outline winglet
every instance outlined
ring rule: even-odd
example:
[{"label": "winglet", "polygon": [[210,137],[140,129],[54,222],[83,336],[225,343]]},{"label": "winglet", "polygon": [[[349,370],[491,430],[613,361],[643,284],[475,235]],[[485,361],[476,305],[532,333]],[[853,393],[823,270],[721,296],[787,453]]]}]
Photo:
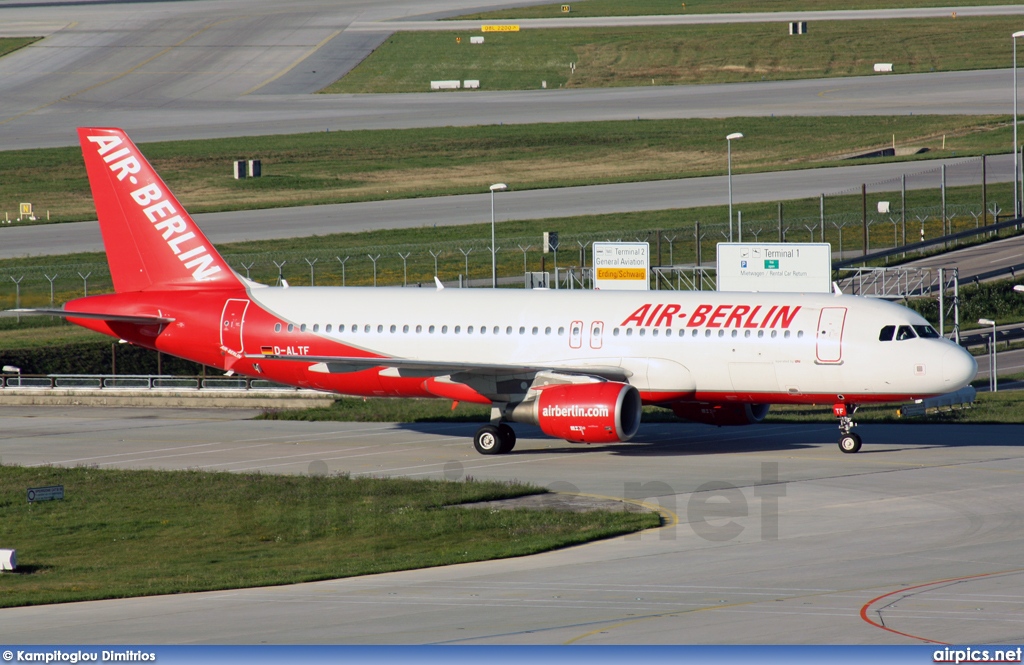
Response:
[{"label": "winglet", "polygon": [[436,275],[433,277],[438,291],[442,290],[445,288],[442,283]]},{"label": "winglet", "polygon": [[132,292],[157,287],[217,287],[242,288],[241,282],[122,129],[83,127],[78,132],[115,291]]},{"label": "winglet", "polygon": [[843,295],[843,293],[838,283],[838,282],[833,281],[832,285],[833,289],[833,293],[836,297],[837,296]]}]

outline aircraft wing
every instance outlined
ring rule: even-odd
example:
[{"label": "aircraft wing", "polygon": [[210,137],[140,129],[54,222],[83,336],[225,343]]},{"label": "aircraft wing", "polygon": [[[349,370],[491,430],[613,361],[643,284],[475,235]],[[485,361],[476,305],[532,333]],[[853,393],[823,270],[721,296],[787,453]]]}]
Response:
[{"label": "aircraft wing", "polygon": [[122,315],[106,313],[72,311],[61,309],[37,309],[17,309],[0,311],[0,317],[28,316],[33,315],[45,315],[83,319],[94,319],[117,322],[133,323],[142,325],[171,323],[176,319],[153,315]]},{"label": "aircraft wing", "polygon": [[626,381],[632,373],[621,367],[605,365],[523,364],[503,364],[429,361],[399,358],[387,358],[263,354],[248,354],[247,359],[269,359],[311,363],[310,371],[322,373],[350,373],[378,367],[388,368],[385,375],[397,377],[433,377],[460,374],[503,376],[530,374],[546,371],[599,377],[616,381]]}]

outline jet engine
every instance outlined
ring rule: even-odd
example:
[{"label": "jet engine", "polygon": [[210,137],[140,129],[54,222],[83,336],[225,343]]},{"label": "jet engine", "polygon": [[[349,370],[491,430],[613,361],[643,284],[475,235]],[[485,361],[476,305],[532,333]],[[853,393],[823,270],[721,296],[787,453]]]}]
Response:
[{"label": "jet engine", "polygon": [[672,409],[677,417],[690,421],[721,426],[744,425],[754,424],[762,422],[769,412],[770,404],[728,403],[724,404],[715,403],[680,402],[672,405]]},{"label": "jet engine", "polygon": [[604,443],[627,441],[635,435],[639,427],[642,410],[641,398],[636,388],[624,383],[603,381],[594,383],[550,385],[543,387],[536,398],[522,402],[513,408],[509,420],[536,425],[547,435],[565,439],[571,442]]}]

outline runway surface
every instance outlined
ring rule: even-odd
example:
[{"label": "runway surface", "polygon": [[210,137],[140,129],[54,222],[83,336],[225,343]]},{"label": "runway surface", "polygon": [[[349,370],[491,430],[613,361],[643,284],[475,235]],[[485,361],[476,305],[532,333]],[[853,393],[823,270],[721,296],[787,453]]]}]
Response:
[{"label": "runway surface", "polygon": [[[487,223],[490,219],[490,195],[481,194],[244,211],[194,215],[197,222],[213,243],[284,238],[398,228],[413,228]],[[505,192],[498,195],[495,217],[497,221],[551,218],[633,211],[691,208],[724,204],[729,187],[725,176]],[[980,184],[980,160],[967,160],[972,166],[954,169],[952,165],[965,163],[961,158],[913,163],[897,163],[733,175],[735,204],[817,197],[822,193],[829,195],[844,190],[859,191],[861,184],[889,180],[887,186],[872,187],[871,200],[879,198],[881,189],[899,193],[901,173],[930,175],[908,179],[908,189],[938,188],[942,163],[951,165],[946,183],[951,186]],[[103,250],[97,222],[0,227],[0,259]],[[1012,155],[995,155],[988,158],[987,175],[989,183],[1012,181],[1013,167]],[[681,220],[680,224],[692,225],[692,215]]]},{"label": "runway surface", "polygon": [[[866,446],[857,456],[838,453],[833,425],[779,425],[719,429],[698,425],[645,425],[635,443],[587,448],[535,437],[536,430],[524,427],[514,454],[493,458],[476,455],[469,441],[473,424],[412,425],[243,421],[247,412],[17,408],[0,408],[0,453],[3,463],[304,473],[323,462],[330,472],[457,479],[465,477],[525,480],[558,490],[647,500],[679,516],[678,524],[636,535],[530,557],[293,586],[0,610],[0,643],[574,643],[578,644],[695,643],[1008,643],[1019,642],[1024,618],[1024,578],[1020,556],[1024,538],[1024,499],[1019,490],[1024,468],[1024,427],[1013,426],[904,425],[860,427]],[[707,507],[728,500],[732,518]]]},{"label": "runway surface", "polygon": [[[267,0],[197,0],[177,3],[136,3],[128,13],[121,3],[62,2],[58,13],[49,2],[0,3],[0,34],[46,34],[44,40],[0,59],[0,150],[73,144],[76,125],[123,126],[141,141],[359,129],[645,118],[722,117],[756,115],[843,115],[929,113],[1009,113],[1012,107],[1010,70],[863,77],[822,81],[788,81],[725,85],[599,89],[383,95],[310,95],[345,74],[395,29],[438,29],[437,23],[402,20],[422,14],[424,5],[406,0],[342,0],[326,4],[311,0],[295,0],[284,5]],[[554,20],[551,25],[737,22],[752,20],[787,21],[787,14],[770,13],[759,16],[734,15]],[[948,9],[802,13],[816,19],[889,18],[948,15]],[[477,8],[472,0],[446,0],[431,4],[433,14],[455,14]],[[962,14],[1024,14],[1024,6],[1009,5],[957,10]],[[457,29],[458,23],[443,22],[441,29]]]}]

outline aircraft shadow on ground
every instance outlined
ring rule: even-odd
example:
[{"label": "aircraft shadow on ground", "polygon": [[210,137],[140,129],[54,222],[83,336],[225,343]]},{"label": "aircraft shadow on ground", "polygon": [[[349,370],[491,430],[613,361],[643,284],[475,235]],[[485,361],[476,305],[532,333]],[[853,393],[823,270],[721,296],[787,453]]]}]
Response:
[{"label": "aircraft shadow on ground", "polygon": [[[735,453],[791,451],[834,445],[838,438],[838,427],[823,423],[777,423],[739,427],[720,427],[689,423],[651,423],[642,425],[638,434],[630,442],[592,445],[571,443],[547,438],[536,426],[514,424],[520,442],[533,439],[550,442],[546,447],[519,446],[508,455],[561,455],[600,451],[630,457],[684,456]],[[966,447],[981,445],[1015,447],[1024,446],[1024,425],[925,423],[901,424],[864,424],[855,429],[864,439],[864,447],[858,455],[895,453],[907,449]],[[401,423],[400,428],[424,434],[466,437],[468,446],[480,423],[433,423]]]}]

